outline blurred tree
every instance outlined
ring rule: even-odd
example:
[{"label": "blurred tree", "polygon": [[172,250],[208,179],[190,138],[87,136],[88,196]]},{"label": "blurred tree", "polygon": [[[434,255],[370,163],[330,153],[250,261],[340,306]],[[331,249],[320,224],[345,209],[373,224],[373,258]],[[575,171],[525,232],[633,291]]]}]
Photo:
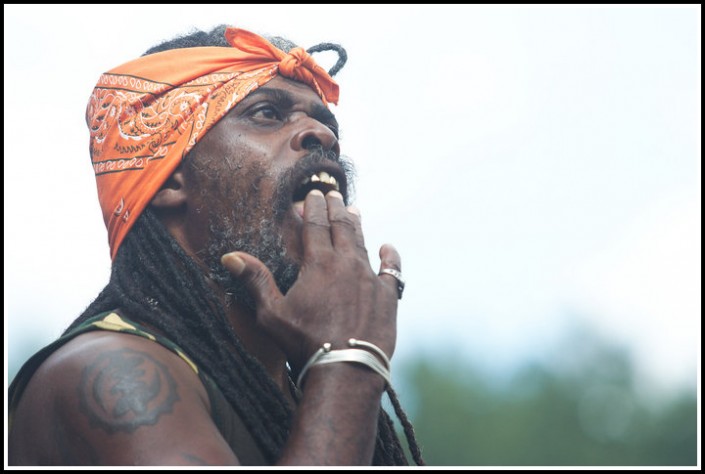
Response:
[{"label": "blurred tree", "polygon": [[633,385],[633,366],[625,351],[609,346],[592,335],[583,332],[578,339],[570,338],[562,349],[571,355],[548,367],[532,363],[518,371],[510,382],[501,384],[454,356],[434,356],[433,360],[409,361],[401,371],[402,383],[415,398],[410,414],[428,465],[479,466],[585,466],[636,466],[697,465],[697,401],[693,392],[663,403],[656,411],[638,397]]}]

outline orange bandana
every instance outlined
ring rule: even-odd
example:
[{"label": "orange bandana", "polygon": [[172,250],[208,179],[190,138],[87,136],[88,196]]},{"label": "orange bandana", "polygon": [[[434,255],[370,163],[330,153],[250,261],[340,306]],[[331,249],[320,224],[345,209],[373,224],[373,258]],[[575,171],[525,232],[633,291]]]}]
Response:
[{"label": "orange bandana", "polygon": [[250,93],[279,74],[307,84],[318,94],[326,105],[330,102],[337,104],[339,87],[303,48],[294,48],[287,54],[256,34],[241,29],[227,28],[225,36],[231,47],[202,47],[171,50],[142,57],[111,70],[101,76],[89,100],[86,117],[90,133],[90,153],[96,177],[100,203],[107,228],[112,259],[135,221],[164,183],[204,134]]}]

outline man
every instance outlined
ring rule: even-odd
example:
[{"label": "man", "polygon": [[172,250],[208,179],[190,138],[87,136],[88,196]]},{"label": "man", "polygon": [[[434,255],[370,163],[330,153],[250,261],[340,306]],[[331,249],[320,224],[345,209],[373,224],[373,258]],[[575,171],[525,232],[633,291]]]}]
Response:
[{"label": "man", "polygon": [[385,388],[403,424],[415,462],[422,463],[411,429],[390,387],[390,359],[395,348],[397,302],[403,291],[400,256],[390,244],[380,248],[381,269],[370,268],[357,209],[347,206],[350,167],[340,156],[337,121],[326,105],[337,102],[338,87],[331,77],[345,62],[344,50],[336,45],[320,45],[309,52],[332,48],[341,56],[330,75],[305,51],[277,38],[273,43],[243,29],[219,27],[209,33],[199,32],[161,45],[140,58],[103,74],[91,96],[86,115],[90,133],[90,149],[113,260],[111,281],[61,338],[28,361],[10,386],[9,463],[17,465],[129,464],[133,465],[254,464],[309,465],[406,464],[406,459],[389,417],[379,406]]}]

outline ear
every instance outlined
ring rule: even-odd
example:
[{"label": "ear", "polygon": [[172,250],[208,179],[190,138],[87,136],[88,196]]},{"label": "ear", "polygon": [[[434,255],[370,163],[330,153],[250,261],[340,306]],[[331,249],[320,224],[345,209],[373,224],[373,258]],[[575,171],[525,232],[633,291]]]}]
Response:
[{"label": "ear", "polygon": [[188,197],[185,184],[185,177],[182,169],[180,166],[168,179],[162,186],[152,199],[150,204],[158,210],[165,211],[174,210],[183,206],[187,203]]}]

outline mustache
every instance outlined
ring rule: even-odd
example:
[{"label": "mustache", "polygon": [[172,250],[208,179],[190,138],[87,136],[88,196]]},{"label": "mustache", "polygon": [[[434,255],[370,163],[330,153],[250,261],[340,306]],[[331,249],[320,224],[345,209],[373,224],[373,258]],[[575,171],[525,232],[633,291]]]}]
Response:
[{"label": "mustache", "polygon": [[278,180],[274,195],[274,202],[275,216],[276,220],[281,221],[291,205],[291,199],[294,192],[300,183],[300,178],[308,170],[322,163],[334,163],[342,170],[345,176],[347,184],[344,199],[346,204],[352,201],[354,194],[354,182],[356,178],[356,169],[351,159],[344,155],[339,155],[332,151],[326,151],[322,147],[318,146],[311,149],[309,153],[300,159],[288,170],[283,173]]}]

